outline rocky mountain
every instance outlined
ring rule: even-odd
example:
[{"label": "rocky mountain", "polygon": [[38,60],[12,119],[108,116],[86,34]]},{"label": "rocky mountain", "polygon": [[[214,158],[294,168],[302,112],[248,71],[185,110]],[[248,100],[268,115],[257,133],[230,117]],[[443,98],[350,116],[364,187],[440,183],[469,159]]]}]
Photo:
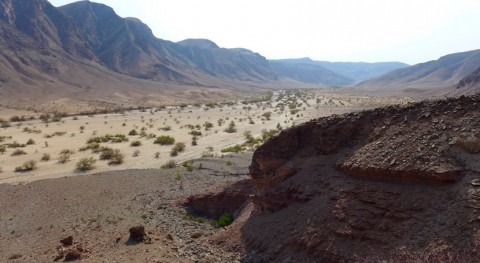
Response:
[{"label": "rocky mountain", "polygon": [[[280,75],[284,75],[300,81],[311,83],[324,83],[332,85],[350,85],[369,79],[377,77],[390,71],[408,66],[407,64],[399,62],[381,62],[375,63],[353,62],[338,62],[316,61],[312,60],[309,58],[302,58],[298,59],[269,60],[270,62]],[[322,82],[323,79],[327,80]]]},{"label": "rocky mountain", "polygon": [[302,61],[295,61],[295,60],[286,62],[282,60],[271,60],[270,64],[280,77],[281,76],[296,80],[301,82],[322,85],[340,86],[353,84],[355,82],[349,78],[336,73],[325,68],[321,66],[311,63],[305,63]]},{"label": "rocky mountain", "polygon": [[235,236],[233,231],[238,231],[248,251],[255,251],[248,255],[253,261],[278,262],[413,262],[421,261],[446,262],[473,262],[478,257],[480,221],[477,216],[480,205],[480,113],[478,109],[480,95],[445,100],[414,103],[402,106],[393,106],[339,116],[322,118],[285,130],[255,151],[249,170],[256,190],[252,198],[255,211],[242,214],[238,218],[249,217],[224,236]]},{"label": "rocky mountain", "polygon": [[475,50],[471,51],[452,54],[441,57],[437,60],[419,64],[412,66],[395,70],[376,78],[361,83],[356,87],[360,90],[385,91],[423,92],[431,90],[440,90],[443,88],[450,88],[454,86],[463,78],[470,74],[480,66],[480,50]]},{"label": "rocky mountain", "polygon": [[480,66],[479,68],[459,81],[459,82],[456,87],[457,91],[463,94],[467,93],[477,94],[475,93],[480,93]]}]

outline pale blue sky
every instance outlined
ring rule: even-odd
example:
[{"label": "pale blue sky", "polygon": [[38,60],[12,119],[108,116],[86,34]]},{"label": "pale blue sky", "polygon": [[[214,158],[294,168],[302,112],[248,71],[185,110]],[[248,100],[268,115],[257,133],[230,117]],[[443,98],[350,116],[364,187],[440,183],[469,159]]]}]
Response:
[{"label": "pale blue sky", "polygon": [[[178,41],[188,38],[206,38],[216,42],[219,46],[228,48],[241,47],[255,51],[270,59],[308,57],[316,60],[377,62],[382,61],[400,61],[412,64],[435,59],[447,54],[476,49],[480,49],[480,0],[474,0],[275,0],[106,0],[91,1],[103,3],[113,8],[121,17],[137,17],[149,26],[157,37],[165,40]],[[73,2],[75,0],[49,0],[53,5],[58,6]]]}]

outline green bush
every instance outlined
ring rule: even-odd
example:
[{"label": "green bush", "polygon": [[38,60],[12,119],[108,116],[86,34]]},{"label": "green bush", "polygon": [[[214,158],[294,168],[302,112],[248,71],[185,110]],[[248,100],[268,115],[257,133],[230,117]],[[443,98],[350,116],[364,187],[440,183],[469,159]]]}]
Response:
[{"label": "green bush", "polygon": [[141,146],[141,141],[137,141],[139,140],[131,142],[131,146],[133,147],[137,147]]},{"label": "green bush", "polygon": [[235,122],[233,121],[231,121],[228,128],[227,127],[224,131],[228,133],[234,133],[238,130],[235,127]]},{"label": "green bush", "polygon": [[224,227],[229,225],[234,221],[234,217],[231,214],[225,213],[217,220],[212,223],[215,227]]},{"label": "green bush", "polygon": [[114,149],[113,152],[113,154],[110,160],[109,165],[118,165],[122,163],[123,163],[124,159],[124,155],[121,153],[119,149]]},{"label": "green bush", "polygon": [[166,145],[171,145],[175,143],[175,139],[173,137],[169,136],[158,136],[154,142],[155,144]]},{"label": "green bush", "polygon": [[174,147],[172,149],[170,153],[171,156],[177,156],[178,154],[179,153],[184,151],[185,149],[185,144],[181,142],[177,143],[176,143]]},{"label": "green bush", "polygon": [[237,153],[240,152],[245,151],[245,147],[244,149],[241,145],[236,145],[234,146],[228,147],[221,150],[222,153],[231,152]]},{"label": "green bush", "polygon": [[169,160],[169,161],[162,165],[161,168],[164,169],[172,169],[176,167],[177,165],[174,160]]},{"label": "green bush", "polygon": [[132,130],[127,134],[130,136],[134,136],[138,135],[138,132],[134,129]]},{"label": "green bush", "polygon": [[96,159],[92,157],[87,157],[89,158],[83,158],[79,160],[76,164],[76,168],[81,171],[86,171],[94,169],[94,165],[96,161]]},{"label": "green bush", "polygon": [[201,136],[202,134],[202,132],[196,130],[192,130],[189,134],[195,136]]}]

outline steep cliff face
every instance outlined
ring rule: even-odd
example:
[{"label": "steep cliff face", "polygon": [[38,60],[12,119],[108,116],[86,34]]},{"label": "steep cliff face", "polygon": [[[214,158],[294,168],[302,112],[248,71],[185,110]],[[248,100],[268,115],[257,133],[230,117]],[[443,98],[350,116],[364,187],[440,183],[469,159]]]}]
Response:
[{"label": "steep cliff face", "polygon": [[[242,233],[250,248],[256,248],[264,259],[281,261],[289,258],[306,262],[331,262],[368,258],[373,261],[392,257],[392,251],[407,251],[412,254],[431,252],[438,256],[446,250],[457,251],[467,249],[471,254],[480,244],[480,140],[480,95],[469,97],[388,107],[356,113],[319,119],[288,129],[259,148],[254,154],[250,170],[256,191],[253,201],[256,213],[243,227]],[[378,258],[372,258],[375,253]]]}]

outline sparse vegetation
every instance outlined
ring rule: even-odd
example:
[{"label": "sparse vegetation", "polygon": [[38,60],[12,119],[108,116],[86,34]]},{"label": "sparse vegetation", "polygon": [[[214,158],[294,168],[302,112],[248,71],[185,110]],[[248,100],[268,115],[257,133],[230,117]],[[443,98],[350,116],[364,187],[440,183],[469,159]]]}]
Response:
[{"label": "sparse vegetation", "polygon": [[176,167],[177,165],[175,161],[173,160],[169,160],[169,161],[162,165],[161,168],[164,169],[172,169]]},{"label": "sparse vegetation", "polygon": [[224,227],[229,225],[234,221],[234,217],[231,214],[225,213],[217,220],[212,222],[212,225],[216,227]]},{"label": "sparse vegetation", "polygon": [[178,154],[179,153],[184,151],[185,149],[185,144],[181,142],[177,143],[176,143],[174,147],[172,149],[170,153],[171,156],[177,156]]},{"label": "sparse vegetation", "polygon": [[155,144],[166,145],[173,145],[175,143],[175,139],[173,137],[169,136],[158,136],[154,142]]},{"label": "sparse vegetation", "polygon": [[228,127],[228,129],[227,127],[224,131],[228,133],[234,133],[238,130],[235,127],[236,125],[234,121],[231,121]]},{"label": "sparse vegetation", "polygon": [[94,169],[94,165],[96,161],[96,159],[92,157],[87,157],[79,160],[76,164],[76,168],[81,171],[86,171]]},{"label": "sparse vegetation", "polygon": [[245,151],[245,148],[243,146],[236,144],[238,145],[236,145],[222,149],[221,151],[222,153],[231,152],[236,153],[240,152]]},{"label": "sparse vegetation", "polygon": [[40,160],[45,162],[50,160],[51,158],[50,154],[46,153],[44,153],[41,158],[42,159]]},{"label": "sparse vegetation", "polygon": [[108,134],[104,136],[95,137],[91,138],[87,141],[87,144],[94,143],[108,143],[106,142],[117,143],[126,142],[129,140],[124,134],[120,134],[112,135]]},{"label": "sparse vegetation", "polygon": [[35,169],[36,169],[36,162],[33,160],[29,160],[31,161],[27,161],[20,166],[19,166],[15,168],[15,172],[26,172],[31,171]]},{"label": "sparse vegetation", "polygon": [[137,141],[132,141],[131,144],[132,147],[137,147],[141,146],[142,142],[141,144],[141,141],[135,140]]},{"label": "sparse vegetation", "polygon": [[11,156],[16,156],[28,154],[26,152],[20,149],[17,149],[13,152],[12,152]]}]

